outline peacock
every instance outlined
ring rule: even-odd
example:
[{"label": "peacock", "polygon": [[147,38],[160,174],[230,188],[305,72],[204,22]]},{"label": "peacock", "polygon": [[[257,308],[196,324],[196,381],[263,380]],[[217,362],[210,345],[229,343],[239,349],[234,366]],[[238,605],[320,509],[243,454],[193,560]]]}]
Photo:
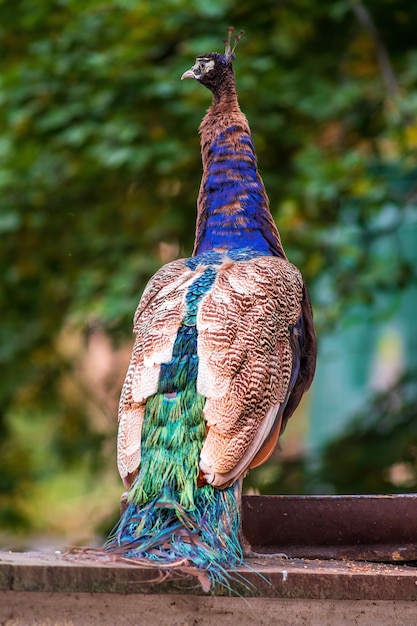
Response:
[{"label": "peacock", "polygon": [[206,591],[214,584],[227,584],[228,572],[238,569],[244,560],[241,524],[242,480],[249,470],[269,459],[288,420],[311,383],[315,371],[316,347],[310,299],[300,271],[287,260],[257,165],[257,160],[248,121],[239,108],[233,65],[238,39],[229,27],[224,54],[212,52],[196,58],[194,65],[180,77],[194,79],[212,92],[212,103],[200,126],[203,173],[197,203],[195,242],[192,256],[165,264],[148,282],[134,316],[135,341],[119,404],[118,468],[127,491],[126,508],[104,547],[108,551],[139,563],[196,573]]}]

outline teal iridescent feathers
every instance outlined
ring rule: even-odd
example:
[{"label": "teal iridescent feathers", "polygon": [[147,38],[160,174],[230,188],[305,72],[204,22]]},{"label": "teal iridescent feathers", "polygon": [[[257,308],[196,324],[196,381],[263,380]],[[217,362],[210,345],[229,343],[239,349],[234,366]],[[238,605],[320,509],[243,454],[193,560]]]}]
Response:
[{"label": "teal iridescent feathers", "polygon": [[145,563],[165,568],[171,567],[179,573],[192,574],[200,581],[204,590],[208,591],[215,585],[230,588],[231,575],[227,570],[235,570],[243,563],[243,555],[239,539],[240,527],[240,497],[232,486],[225,490],[218,490],[208,485],[197,490],[194,497],[194,506],[192,511],[183,508],[167,489],[156,498],[143,505],[130,503],[105,546],[108,551],[122,555],[126,559],[135,560],[138,564]]},{"label": "teal iridescent feathers", "polygon": [[161,268],[150,281],[139,303],[134,322],[136,338],[119,405],[118,468],[128,491],[128,505],[106,545],[105,550],[132,560],[196,575],[206,590],[215,583],[229,587],[230,577],[242,563],[240,516],[242,480],[249,469],[263,463],[272,453],[287,422],[311,382],[314,372],[316,350],[310,303],[300,272],[287,261],[269,206],[247,120],[239,108],[232,65],[233,55],[230,30],[225,54],[211,53],[200,57],[182,77],[195,79],[213,92],[213,102],[200,127],[203,173],[198,201],[195,246],[192,258],[175,261]]}]

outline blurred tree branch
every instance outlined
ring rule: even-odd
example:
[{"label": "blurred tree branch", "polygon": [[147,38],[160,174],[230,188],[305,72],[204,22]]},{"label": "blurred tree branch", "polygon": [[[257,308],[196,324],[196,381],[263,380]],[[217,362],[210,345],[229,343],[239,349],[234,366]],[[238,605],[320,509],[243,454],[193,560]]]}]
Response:
[{"label": "blurred tree branch", "polygon": [[390,59],[388,52],[382,40],[373,20],[371,15],[365,5],[359,0],[350,0],[351,7],[358,21],[361,25],[370,35],[374,43],[375,49],[383,80],[389,98],[394,101],[400,90]]}]

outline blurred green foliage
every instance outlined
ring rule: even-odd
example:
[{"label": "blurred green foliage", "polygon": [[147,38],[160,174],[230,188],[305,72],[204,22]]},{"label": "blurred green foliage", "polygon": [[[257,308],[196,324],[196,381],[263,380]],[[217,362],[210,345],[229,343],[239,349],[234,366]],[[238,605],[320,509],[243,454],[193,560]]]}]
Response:
[{"label": "blurred green foliage", "polygon": [[410,371],[387,391],[376,395],[372,403],[362,412],[355,417],[344,433],[336,438],[326,446],[323,452],[319,471],[316,478],[324,491],[340,493],[411,492],[417,491],[417,431],[416,426],[417,376],[415,371]]},{"label": "blurred green foliage", "polygon": [[[108,407],[98,407],[92,391],[84,387],[72,346],[82,336],[87,347],[90,335],[99,327],[119,345],[130,335],[132,316],[144,284],[172,249],[188,255],[192,249],[196,200],[201,172],[197,127],[210,101],[209,93],[192,82],[178,80],[197,55],[220,48],[228,24],[247,30],[235,63],[241,105],[250,122],[264,180],[288,256],[300,267],[312,291],[319,333],[334,327],[341,314],[360,304],[380,316],[380,294],[394,295],[416,281],[416,269],[398,244],[388,265],[373,254],[371,243],[387,232],[377,219],[382,206],[392,204],[396,216],[390,227],[394,239],[410,210],[415,211],[417,168],[417,47],[415,41],[417,4],[409,0],[366,0],[366,5],[350,0],[321,3],[314,0],[213,0],[209,2],[178,0],[22,0],[0,3],[0,127],[0,270],[1,274],[0,379],[0,525],[40,531],[54,515],[53,499],[67,499],[69,489],[78,495],[77,507],[117,492],[116,479],[110,478],[115,429]],[[110,504],[94,517],[97,524],[112,509]],[[361,21],[360,7],[372,21],[373,28]],[[90,418],[95,411],[105,416],[104,420]],[[64,482],[69,475],[76,477],[71,485]],[[357,244],[348,236],[354,230]]]}]

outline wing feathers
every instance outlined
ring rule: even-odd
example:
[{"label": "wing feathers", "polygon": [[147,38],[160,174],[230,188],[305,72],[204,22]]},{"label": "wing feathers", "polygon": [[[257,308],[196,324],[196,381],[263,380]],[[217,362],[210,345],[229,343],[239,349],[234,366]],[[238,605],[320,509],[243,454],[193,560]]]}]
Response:
[{"label": "wing feathers", "polygon": [[139,303],[134,319],[134,330],[136,337],[129,366],[123,387],[119,405],[118,468],[123,479],[136,472],[139,466],[141,450],[141,432],[146,399],[157,392],[161,364],[169,361],[172,357],[172,352],[177,332],[185,312],[185,298],[189,282],[194,279],[195,274],[186,265],[184,260],[177,260],[161,268],[149,282]]},{"label": "wing feathers", "polygon": [[[213,288],[202,301],[197,319],[199,368],[197,390],[207,398],[204,413],[209,429],[201,455],[201,468],[215,486],[226,486],[236,473],[246,470],[273,428],[279,407],[287,401],[293,364],[290,340],[290,327],[295,325],[301,314],[302,288],[301,276],[296,268],[281,258],[260,257],[251,261],[239,262],[221,268]],[[227,299],[228,305],[222,305]]]},{"label": "wing feathers", "polygon": [[143,421],[145,405],[141,405],[121,412],[119,419],[118,440],[117,439],[118,454],[117,463],[119,472],[127,489],[130,487],[139,465],[141,452],[141,432]]},{"label": "wing feathers", "polygon": [[[226,437],[220,436],[211,429],[209,430],[206,443],[201,454],[200,466],[206,481],[216,487],[225,488],[234,483],[236,479],[245,475],[249,465],[248,458],[252,459],[256,456],[268,434],[273,427],[277,413],[279,409],[279,405],[271,407],[260,423],[255,431],[247,434],[250,438],[245,454],[241,455],[242,450],[240,441],[234,439],[226,441]],[[234,460],[230,470],[221,472],[213,470],[220,455],[228,457]]]},{"label": "wing feathers", "polygon": [[[294,326],[300,326],[303,284],[299,271],[284,259],[276,257],[258,257],[250,260],[233,262],[229,260],[217,267],[214,284],[201,300],[196,318],[198,361],[197,392],[206,398],[203,414],[207,424],[207,436],[201,452],[201,469],[212,485],[224,488],[245,473],[254,460],[256,464],[269,455],[279,434],[280,424],[294,382]],[[120,473],[128,485],[137,471],[140,461],[140,442],[146,399],[157,392],[161,364],[171,361],[174,342],[187,310],[186,298],[189,287],[206,268],[203,264],[192,271],[183,259],[163,267],[150,281],[139,304],[134,321],[136,339],[120,402],[119,412],[118,463]]]}]

